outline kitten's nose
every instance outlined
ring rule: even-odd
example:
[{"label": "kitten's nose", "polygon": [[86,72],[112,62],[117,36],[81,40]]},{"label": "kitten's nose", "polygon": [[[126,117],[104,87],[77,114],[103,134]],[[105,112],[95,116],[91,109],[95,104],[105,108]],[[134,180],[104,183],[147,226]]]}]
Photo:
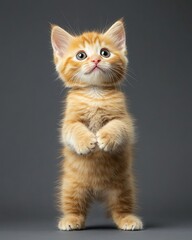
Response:
[{"label": "kitten's nose", "polygon": [[102,59],[97,59],[95,58],[91,60],[93,62],[97,65],[101,60]]}]

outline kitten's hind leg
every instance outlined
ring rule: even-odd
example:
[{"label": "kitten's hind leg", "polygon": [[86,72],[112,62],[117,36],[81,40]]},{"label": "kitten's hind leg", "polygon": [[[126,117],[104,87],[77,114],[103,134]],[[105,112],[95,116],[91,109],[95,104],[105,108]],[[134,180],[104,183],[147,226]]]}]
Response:
[{"label": "kitten's hind leg", "polygon": [[61,193],[60,200],[60,207],[62,214],[63,212],[63,217],[61,217],[58,224],[58,228],[61,230],[78,230],[84,228],[86,215],[89,204],[91,199],[89,191],[85,188],[82,187],[77,184],[70,184],[66,186],[65,186]]},{"label": "kitten's hind leg", "polygon": [[108,210],[118,228],[124,230],[138,230],[143,229],[143,224],[139,217],[133,214],[134,208],[134,197],[131,189],[124,189],[118,190],[120,189],[112,190],[112,189],[107,191],[107,200]]}]

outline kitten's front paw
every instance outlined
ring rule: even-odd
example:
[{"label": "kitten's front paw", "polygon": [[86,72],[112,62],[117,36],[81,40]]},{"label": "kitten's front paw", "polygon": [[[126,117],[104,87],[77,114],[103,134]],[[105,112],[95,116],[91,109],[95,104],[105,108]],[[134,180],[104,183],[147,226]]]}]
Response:
[{"label": "kitten's front paw", "polygon": [[95,149],[97,141],[95,136],[94,134],[90,132],[91,133],[87,132],[89,133],[85,133],[83,136],[79,137],[78,138],[76,142],[74,148],[75,146],[75,149],[76,153],[80,155],[84,155],[89,153]]},{"label": "kitten's front paw", "polygon": [[100,149],[105,151],[108,152],[116,150],[116,149],[118,146],[118,144],[113,134],[109,132],[102,129],[98,131],[96,135],[97,139],[98,145]]},{"label": "kitten's front paw", "polygon": [[125,230],[129,230],[133,231],[135,230],[139,230],[143,229],[143,224],[139,217],[138,217],[134,215],[130,214],[131,215],[128,215],[122,218],[117,225],[119,229]]},{"label": "kitten's front paw", "polygon": [[58,229],[61,230],[68,231],[75,230],[79,230],[83,228],[84,228],[84,218],[80,216],[66,216],[62,218],[61,218],[58,224]]}]

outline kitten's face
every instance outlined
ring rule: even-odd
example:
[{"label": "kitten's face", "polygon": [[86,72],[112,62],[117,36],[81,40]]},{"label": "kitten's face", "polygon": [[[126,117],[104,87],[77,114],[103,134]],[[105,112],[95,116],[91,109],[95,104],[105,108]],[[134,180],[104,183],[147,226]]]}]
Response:
[{"label": "kitten's face", "polygon": [[117,21],[108,31],[104,33],[90,32],[86,32],[79,36],[73,36],[68,33],[62,29],[56,26],[52,27],[52,34],[51,39],[54,52],[54,58],[57,70],[62,80],[64,80],[66,86],[71,87],[76,86],[80,87],[87,86],[111,86],[120,82],[123,78],[125,74],[127,62],[126,53],[125,36],[124,27],[122,21]]}]

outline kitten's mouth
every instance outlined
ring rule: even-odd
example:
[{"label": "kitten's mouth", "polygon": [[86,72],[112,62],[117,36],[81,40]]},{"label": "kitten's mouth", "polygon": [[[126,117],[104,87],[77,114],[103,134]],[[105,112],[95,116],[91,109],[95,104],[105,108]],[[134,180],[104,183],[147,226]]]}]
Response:
[{"label": "kitten's mouth", "polygon": [[91,73],[99,70],[100,71],[104,72],[103,69],[99,68],[101,67],[95,66],[91,69],[91,70],[84,74],[88,75],[86,74],[91,74]]}]

